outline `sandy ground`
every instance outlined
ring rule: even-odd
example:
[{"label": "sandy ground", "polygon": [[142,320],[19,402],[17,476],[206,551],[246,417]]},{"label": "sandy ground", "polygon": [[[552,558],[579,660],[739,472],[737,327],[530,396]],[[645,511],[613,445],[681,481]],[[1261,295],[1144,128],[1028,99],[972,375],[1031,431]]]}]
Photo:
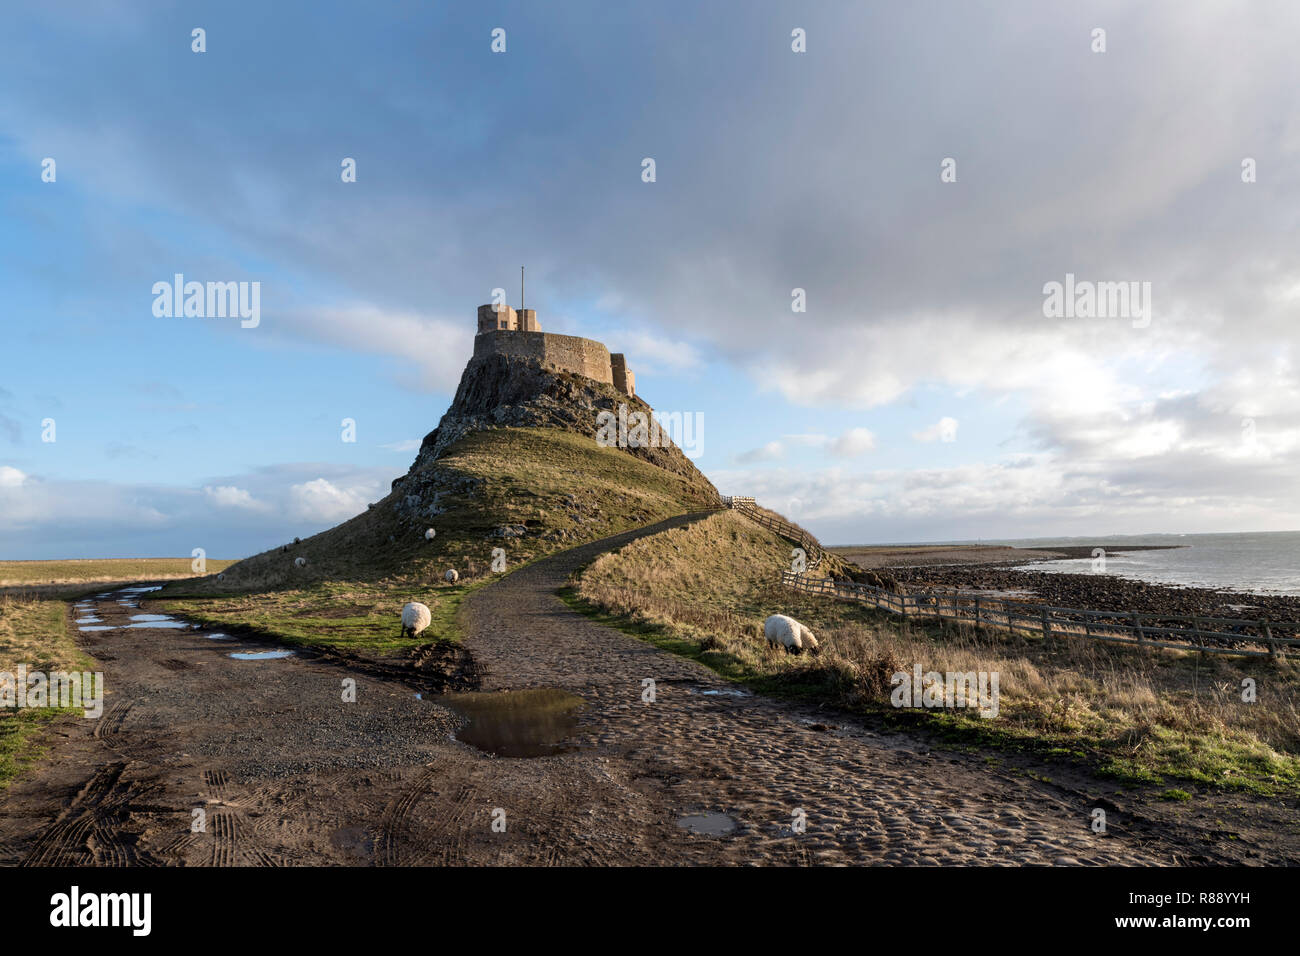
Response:
[{"label": "sandy ground", "polygon": [[[554,595],[570,574],[604,550],[701,516],[686,516],[544,559],[477,593],[467,605],[468,639],[484,689],[563,688],[586,699],[570,752],[529,759],[494,758],[454,740],[459,718],[434,700],[417,700],[413,683],[322,659],[236,660],[229,653],[259,649],[239,640],[214,640],[203,630],[124,629],[82,634],[84,645],[104,666],[111,695],[99,720],[71,719],[59,725],[50,756],[0,796],[0,862],[11,864],[283,865],[288,864],[1152,864],[1297,861],[1294,809],[1215,798],[1175,807],[1055,772],[1053,784],[1029,778],[1011,760],[992,768],[980,756],[949,753],[833,715],[746,695],[705,669],[576,615]],[[697,835],[678,825],[683,814],[728,813],[735,827],[724,836]],[[138,612],[114,594],[96,602],[105,625],[121,625]],[[1090,811],[1100,805],[1110,815],[1105,836],[1089,830]],[[342,702],[343,680],[357,681],[357,702]],[[646,678],[655,681],[655,702],[643,700]],[[195,810],[203,810],[204,828],[194,833]]]},{"label": "sandy ground", "polygon": [[897,546],[833,547],[828,550],[865,569],[873,570],[890,568],[1023,563],[1038,560],[1054,560],[1065,556],[1058,552],[997,546]]},{"label": "sandy ground", "polygon": [[[983,566],[1001,566],[1073,558],[1092,557],[1093,546],[1060,546],[1049,550],[990,545],[882,545],[878,546],[837,546],[827,549],[865,569]],[[1135,551],[1165,550],[1176,546],[1126,546],[1107,545],[1105,549],[1108,554]]]}]

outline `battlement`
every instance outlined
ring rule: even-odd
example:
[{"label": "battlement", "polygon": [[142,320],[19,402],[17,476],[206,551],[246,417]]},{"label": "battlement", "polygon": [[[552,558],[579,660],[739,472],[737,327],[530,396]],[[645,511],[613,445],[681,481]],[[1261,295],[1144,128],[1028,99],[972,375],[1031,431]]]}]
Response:
[{"label": "battlement", "polygon": [[522,358],[536,362],[542,367],[580,375],[617,388],[629,397],[634,395],[635,378],[622,353],[611,355],[606,346],[597,341],[581,337],[542,332],[535,310],[488,304],[480,306],[477,313],[478,330],[474,345],[474,357],[499,354]]}]

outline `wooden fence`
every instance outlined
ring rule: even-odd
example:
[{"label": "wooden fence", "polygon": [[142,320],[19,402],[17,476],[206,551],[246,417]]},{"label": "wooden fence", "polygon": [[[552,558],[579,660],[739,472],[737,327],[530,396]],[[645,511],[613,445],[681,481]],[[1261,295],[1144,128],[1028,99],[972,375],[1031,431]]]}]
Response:
[{"label": "wooden fence", "polygon": [[1275,660],[1283,649],[1300,645],[1300,623],[1257,620],[1175,616],[1150,613],[1102,611],[1054,607],[953,591],[900,594],[869,585],[838,581],[782,571],[781,584],[803,592],[862,602],[907,617],[961,621],[999,629],[1042,632],[1044,638],[1083,638],[1142,647],[1177,649],[1242,656],[1266,656]]},{"label": "wooden fence", "polygon": [[747,518],[762,526],[795,543],[805,551],[808,560],[807,570],[815,570],[820,566],[824,552],[819,542],[809,533],[758,508],[755,499],[751,497],[733,496],[726,500],[730,508],[739,512]]}]

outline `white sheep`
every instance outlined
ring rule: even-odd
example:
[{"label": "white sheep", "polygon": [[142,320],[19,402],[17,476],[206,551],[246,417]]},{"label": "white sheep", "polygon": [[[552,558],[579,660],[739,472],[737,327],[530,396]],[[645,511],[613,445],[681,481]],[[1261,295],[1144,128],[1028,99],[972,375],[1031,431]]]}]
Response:
[{"label": "white sheep", "polygon": [[412,637],[417,636],[428,627],[431,621],[431,613],[429,608],[424,604],[416,602],[410,602],[404,605],[401,615],[402,625],[402,637],[406,637],[408,630]]},{"label": "white sheep", "polygon": [[805,648],[815,654],[819,654],[819,645],[813,633],[808,627],[785,615],[775,614],[768,617],[764,623],[764,634],[769,645],[784,647],[787,653],[800,654]]},{"label": "white sheep", "polygon": [[306,566],[307,560],[303,557],[300,556],[295,559],[294,563],[298,568],[302,568]]},{"label": "white sheep", "polygon": [[454,584],[458,582],[459,576],[458,572],[454,569],[448,569],[444,576],[444,580],[450,584]]},{"label": "white sheep", "polygon": [[425,540],[432,541],[436,536],[436,530],[432,528],[428,528],[425,533]]}]

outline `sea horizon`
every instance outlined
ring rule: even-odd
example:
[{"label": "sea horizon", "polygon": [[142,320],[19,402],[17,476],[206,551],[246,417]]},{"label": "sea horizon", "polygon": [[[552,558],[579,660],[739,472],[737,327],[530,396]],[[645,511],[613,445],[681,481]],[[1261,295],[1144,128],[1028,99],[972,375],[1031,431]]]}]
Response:
[{"label": "sea horizon", "polygon": [[1097,548],[1151,546],[1157,550],[1107,552],[1102,567],[1091,557],[1029,562],[1014,569],[1056,573],[1100,573],[1167,586],[1197,587],[1266,595],[1300,596],[1300,531],[1270,531],[1264,532],[1164,533],[983,539],[840,546],[833,547],[1000,546],[1049,550],[1053,547],[1076,547],[1090,545]]}]

